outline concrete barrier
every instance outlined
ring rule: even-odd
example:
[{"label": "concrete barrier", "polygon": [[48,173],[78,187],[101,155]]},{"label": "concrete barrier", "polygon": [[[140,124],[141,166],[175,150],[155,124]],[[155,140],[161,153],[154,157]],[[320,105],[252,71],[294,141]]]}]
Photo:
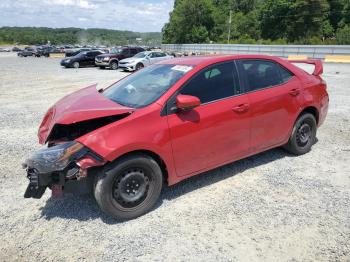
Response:
[{"label": "concrete barrier", "polygon": [[[350,45],[254,45],[232,44],[163,44],[161,49],[168,52],[181,53],[199,53],[208,54],[212,53],[219,54],[259,54],[270,55],[287,58],[290,56],[303,56],[312,59],[324,59],[328,56],[339,56],[346,57],[350,56]],[[347,58],[340,58],[339,61],[343,62],[347,61]]]}]

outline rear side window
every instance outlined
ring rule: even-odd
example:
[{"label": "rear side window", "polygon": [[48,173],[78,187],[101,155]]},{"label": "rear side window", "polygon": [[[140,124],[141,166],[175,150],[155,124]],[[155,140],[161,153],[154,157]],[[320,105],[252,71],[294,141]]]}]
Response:
[{"label": "rear side window", "polygon": [[228,62],[215,65],[202,70],[191,79],[182,89],[180,93],[186,95],[190,95],[198,97],[201,101],[201,103],[205,103],[221,99],[235,95],[235,89],[236,85],[235,68],[233,62]]},{"label": "rear side window", "polygon": [[156,53],[157,57],[163,57],[167,55],[164,53],[158,52]]},{"label": "rear side window", "polygon": [[262,60],[240,60],[240,71],[245,75],[246,79],[246,84],[248,92],[266,88],[274,86],[279,85],[288,81],[293,75],[293,74],[286,69],[282,67],[278,64],[272,61]]}]

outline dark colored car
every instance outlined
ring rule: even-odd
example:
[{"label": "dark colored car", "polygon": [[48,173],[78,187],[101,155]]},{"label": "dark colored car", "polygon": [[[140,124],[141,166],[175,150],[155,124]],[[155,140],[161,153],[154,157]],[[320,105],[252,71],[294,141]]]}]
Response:
[{"label": "dark colored car", "polygon": [[13,53],[14,52],[19,52],[24,50],[20,48],[15,46],[15,47],[12,48]]},{"label": "dark colored car", "polygon": [[102,69],[108,67],[114,70],[118,69],[120,60],[131,57],[135,55],[140,52],[145,51],[143,48],[139,47],[122,47],[120,48],[112,49],[110,53],[100,55],[95,58],[95,64]]},{"label": "dark colored car", "polygon": [[73,68],[85,67],[90,66],[95,66],[95,57],[99,55],[103,54],[103,51],[97,50],[93,50],[91,51],[85,51],[81,52],[76,55],[75,56],[62,59],[60,64],[65,67],[68,68],[72,67]]},{"label": "dark colored car", "polygon": [[43,46],[39,48],[38,47],[37,51],[40,56],[42,56],[49,57],[51,53],[63,53],[63,50],[61,49],[59,49],[53,46]]},{"label": "dark colored car", "polygon": [[48,186],[54,195],[66,192],[74,185],[88,183],[101,209],[112,216],[121,219],[135,218],[149,211],[157,201],[164,184],[171,185],[190,177],[229,163],[273,148],[282,146],[292,154],[301,155],[310,151],[316,140],[316,132],[326,118],[329,101],[326,83],[321,77],[323,69],[322,62],[317,60],[296,61],[315,65],[314,73],[310,74],[284,59],[260,55],[234,55],[230,56],[194,57],[165,60],[138,71],[102,90],[97,90],[95,85],[80,90],[63,98],[50,108],[44,117],[38,131],[39,143],[48,145],[29,158],[24,164],[30,182],[24,197],[40,198]]},{"label": "dark colored car", "polygon": [[23,51],[18,52],[17,55],[20,57],[27,57],[29,56],[40,57],[40,55],[37,50],[38,49],[26,47]]}]

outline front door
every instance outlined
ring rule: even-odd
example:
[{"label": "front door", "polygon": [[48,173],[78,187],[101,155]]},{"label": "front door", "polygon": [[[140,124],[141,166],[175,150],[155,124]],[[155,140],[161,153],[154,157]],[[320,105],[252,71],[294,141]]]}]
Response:
[{"label": "front door", "polygon": [[[240,93],[240,89],[234,62],[225,62],[208,67],[202,70],[183,86],[177,94],[192,95],[198,97],[201,101],[201,105],[187,112],[172,112],[168,109],[168,121],[172,143],[174,160],[178,176],[186,176],[201,170],[217,166],[226,162],[230,162],[246,154],[249,150],[250,125],[248,96]],[[174,103],[176,94],[169,102],[168,108]]]}]

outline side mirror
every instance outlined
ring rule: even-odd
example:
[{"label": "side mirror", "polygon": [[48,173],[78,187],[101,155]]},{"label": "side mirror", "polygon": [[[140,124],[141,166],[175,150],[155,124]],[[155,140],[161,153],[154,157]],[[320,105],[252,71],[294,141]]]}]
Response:
[{"label": "side mirror", "polygon": [[176,107],[182,111],[187,111],[199,106],[201,103],[200,99],[197,97],[189,95],[181,95],[181,94],[176,97]]}]

